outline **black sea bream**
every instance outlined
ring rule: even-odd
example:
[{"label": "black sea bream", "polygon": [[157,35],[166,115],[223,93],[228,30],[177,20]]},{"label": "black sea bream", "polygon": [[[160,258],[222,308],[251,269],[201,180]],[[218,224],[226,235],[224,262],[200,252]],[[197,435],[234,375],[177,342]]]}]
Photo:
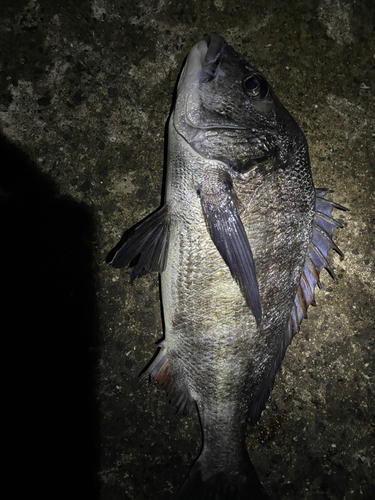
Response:
[{"label": "black sea bream", "polygon": [[133,228],[111,262],[115,268],[131,264],[133,278],[151,271],[160,271],[165,328],[165,336],[157,356],[148,369],[151,381],[165,388],[170,400],[181,414],[187,414],[195,403],[198,409],[203,433],[202,451],[177,495],[177,499],[261,499],[267,497],[252,467],[245,445],[246,425],[257,421],[268,397],[287,347],[314,299],[314,291],[322,268],[329,269],[327,253],[332,248],[341,253],[331,239],[333,231],[341,225],[331,217],[332,209],[342,207],[324,198],[329,190],[315,189],[311,174],[307,142],[300,128],[279,101],[262,74],[247,63],[218,35],[212,35],[209,42],[201,41],[189,53],[178,84],[176,101],[169,120],[167,175],[164,206]]}]

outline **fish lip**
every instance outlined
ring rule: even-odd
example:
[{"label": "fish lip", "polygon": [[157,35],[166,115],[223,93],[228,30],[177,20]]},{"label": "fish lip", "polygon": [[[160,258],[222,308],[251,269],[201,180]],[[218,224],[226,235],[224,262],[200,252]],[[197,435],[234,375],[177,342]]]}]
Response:
[{"label": "fish lip", "polygon": [[220,35],[212,34],[207,44],[207,48],[204,59],[202,63],[201,76],[202,81],[206,82],[212,80],[216,76],[223,54],[225,46],[227,45],[224,39]]},{"label": "fish lip", "polygon": [[193,86],[197,76],[200,72],[202,68],[204,60],[206,56],[208,49],[208,45],[206,40],[201,40],[191,49],[188,55],[183,69],[177,86],[177,93],[181,92],[183,86],[189,87]]},{"label": "fish lip", "polygon": [[190,118],[191,103],[199,101],[199,87],[204,83],[206,83],[214,79],[220,69],[220,64],[227,42],[219,35],[213,34],[207,39],[203,39],[194,46],[189,53],[178,83],[177,90],[177,94],[181,93],[184,86],[188,90],[183,97],[183,101],[182,110],[183,108],[184,121],[188,126],[198,130],[221,129],[247,129],[243,127],[211,123],[207,124],[200,124]]},{"label": "fish lip", "polygon": [[215,72],[221,60],[226,42],[221,36],[214,34],[207,38],[209,39],[204,39],[199,42],[190,50],[178,84],[178,92],[183,84],[189,85],[190,81],[198,76],[200,80],[214,79]]}]

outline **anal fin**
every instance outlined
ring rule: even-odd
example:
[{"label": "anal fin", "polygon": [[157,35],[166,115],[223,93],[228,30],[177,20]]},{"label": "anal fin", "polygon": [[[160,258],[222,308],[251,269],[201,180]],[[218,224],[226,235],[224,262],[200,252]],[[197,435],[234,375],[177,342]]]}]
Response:
[{"label": "anal fin", "polygon": [[169,369],[168,354],[163,341],[159,346],[160,349],[153,360],[142,375],[144,378],[148,377],[151,383],[159,386],[164,389],[167,395],[169,402],[176,407],[176,413],[179,415],[185,415],[189,414],[193,405],[193,401],[185,388],[181,387],[171,374]]}]

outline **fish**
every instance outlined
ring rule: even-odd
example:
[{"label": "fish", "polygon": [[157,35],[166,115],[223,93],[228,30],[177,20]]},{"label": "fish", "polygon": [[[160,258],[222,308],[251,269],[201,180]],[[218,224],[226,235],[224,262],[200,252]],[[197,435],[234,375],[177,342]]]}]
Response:
[{"label": "fish", "polygon": [[315,305],[314,292],[323,268],[334,276],[326,255],[332,249],[344,256],[332,239],[334,229],[344,226],[332,216],[333,209],[347,210],[325,196],[332,191],[314,188],[307,141],[300,127],[279,100],[263,74],[244,60],[221,36],[214,34],[195,45],[190,51],[180,74],[168,126],[167,170],[163,203],[160,208],[129,230],[114,250],[110,265],[116,268],[131,267],[131,280],[151,272],[160,272],[164,333],[156,355],[143,374],[163,389],[179,415],[187,415],[196,405],[202,429],[202,449],[175,499],[262,500],[269,498],[251,463],[245,442],[247,427],[257,422],[268,398],[287,348],[307,314],[308,305]]}]

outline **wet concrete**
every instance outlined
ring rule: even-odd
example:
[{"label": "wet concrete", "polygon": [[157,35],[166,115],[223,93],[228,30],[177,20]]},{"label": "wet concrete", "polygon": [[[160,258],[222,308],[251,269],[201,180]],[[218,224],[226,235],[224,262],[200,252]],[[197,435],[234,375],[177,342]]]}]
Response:
[{"label": "wet concrete", "polygon": [[375,171],[374,154],[375,8],[372,1],[228,2],[224,0],[186,2],[98,0],[60,3],[44,0],[27,2],[2,0],[0,8],[0,96],[1,152],[0,183],[3,304],[2,331],[6,347],[6,408],[11,417],[4,436],[9,439],[8,474],[14,498],[27,490],[40,498],[161,500],[180,485],[200,447],[200,432],[196,414],[184,419],[176,418],[164,395],[152,387],[138,387],[136,377],[153,354],[162,333],[157,276],[147,276],[130,286],[128,273],[107,268],[105,257],[125,230],[159,206],[163,173],[165,124],[169,114],[173,90],[182,63],[191,46],[211,31],[221,34],[241,55],[264,72],[282,101],[299,122],[309,142],[315,186],[334,189],[334,200],[351,210],[334,214],[346,227],[336,232],[336,241],[345,254],[345,260],[332,253],[330,260],[338,278],[334,281],[323,272],[321,289],[316,294],[317,304],[290,347],[260,423],[248,435],[248,445],[255,468],[272,499],[372,499],[375,495],[373,467],[375,458],[374,345],[374,214]]}]

